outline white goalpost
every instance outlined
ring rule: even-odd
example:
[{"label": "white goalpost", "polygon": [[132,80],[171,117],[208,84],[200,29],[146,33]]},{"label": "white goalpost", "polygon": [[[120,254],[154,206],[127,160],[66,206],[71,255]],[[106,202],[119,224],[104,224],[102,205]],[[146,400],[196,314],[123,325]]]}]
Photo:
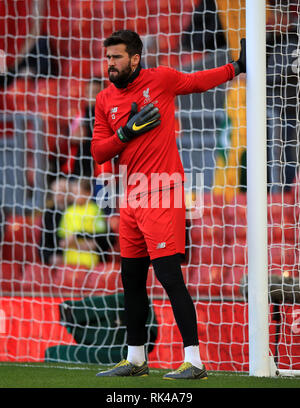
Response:
[{"label": "white goalpost", "polygon": [[293,370],[277,369],[272,354],[270,356],[269,329],[269,306],[268,283],[268,220],[267,213],[268,209],[267,200],[267,130],[266,121],[267,115],[266,84],[266,2],[259,0],[247,0],[246,6],[247,69],[247,165],[248,173],[247,184],[248,246],[248,296],[249,318],[249,374],[255,376],[300,375],[300,370]]},{"label": "white goalpost", "polygon": [[267,240],[267,166],[266,137],[266,48],[265,44],[266,28],[266,6],[265,1],[246,1],[246,35],[247,65],[247,184],[248,248],[248,295],[249,317],[249,374],[257,376],[270,376],[269,350],[268,295],[268,263]]}]

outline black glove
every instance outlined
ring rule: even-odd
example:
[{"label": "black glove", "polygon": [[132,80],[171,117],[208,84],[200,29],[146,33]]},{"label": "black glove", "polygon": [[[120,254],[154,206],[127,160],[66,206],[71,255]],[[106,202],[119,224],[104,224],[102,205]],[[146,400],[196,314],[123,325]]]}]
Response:
[{"label": "black glove", "polygon": [[159,125],[161,123],[160,118],[160,114],[158,108],[151,103],[147,105],[139,112],[138,111],[137,104],[134,102],[131,107],[131,111],[126,124],[124,127],[120,127],[117,131],[117,134],[120,140],[125,143],[128,142],[134,138],[147,132]]},{"label": "black glove", "polygon": [[241,73],[245,73],[246,71],[246,40],[244,37],[240,42],[241,46],[239,58],[238,60],[233,62],[234,67],[235,71],[235,75],[239,75]]}]

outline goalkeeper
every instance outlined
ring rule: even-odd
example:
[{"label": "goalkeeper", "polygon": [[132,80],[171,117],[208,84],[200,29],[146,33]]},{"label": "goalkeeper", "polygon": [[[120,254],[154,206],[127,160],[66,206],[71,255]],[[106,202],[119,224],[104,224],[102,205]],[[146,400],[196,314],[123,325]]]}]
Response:
[{"label": "goalkeeper", "polygon": [[[184,172],[175,140],[175,97],[178,95],[204,92],[221,84],[246,71],[245,39],[241,41],[240,57],[237,61],[209,70],[188,74],[166,67],[142,69],[141,60],[143,44],[138,34],[127,29],[112,33],[104,42],[108,64],[108,76],[112,84],[98,94],[96,99],[95,120],[91,150],[95,160],[99,165],[117,156],[119,165],[126,166],[126,194],[120,209],[120,222],[119,233],[121,257],[121,276],[124,289],[128,352],[127,358],[109,370],[98,373],[97,376],[134,376],[147,375],[149,371],[145,352],[146,332],[145,325],[147,318],[149,305],[146,288],[147,273],[151,262],[156,276],[168,295],[176,321],[182,337],[184,349],[184,362],[178,369],[165,375],[165,379],[202,379],[208,376],[200,357],[195,307],[184,282],[181,269],[181,256],[185,251]],[[166,205],[166,195],[170,204]]]}]

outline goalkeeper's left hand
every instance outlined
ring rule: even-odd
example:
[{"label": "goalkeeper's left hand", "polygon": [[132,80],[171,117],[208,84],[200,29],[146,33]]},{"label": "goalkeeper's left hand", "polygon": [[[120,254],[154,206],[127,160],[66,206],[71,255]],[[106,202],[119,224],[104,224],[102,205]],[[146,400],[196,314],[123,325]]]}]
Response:
[{"label": "goalkeeper's left hand", "polygon": [[246,40],[244,37],[240,42],[241,46],[239,58],[238,60],[233,62],[234,67],[236,76],[240,74],[241,73],[245,73],[246,71]]}]

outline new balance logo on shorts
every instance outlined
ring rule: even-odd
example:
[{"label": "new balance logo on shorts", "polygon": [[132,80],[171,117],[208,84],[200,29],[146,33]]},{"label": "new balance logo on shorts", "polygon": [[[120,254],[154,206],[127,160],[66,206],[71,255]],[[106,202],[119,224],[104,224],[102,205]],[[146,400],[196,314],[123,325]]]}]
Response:
[{"label": "new balance logo on shorts", "polygon": [[162,249],[166,247],[166,242],[161,242],[160,244],[159,242],[156,248],[157,249]]}]

